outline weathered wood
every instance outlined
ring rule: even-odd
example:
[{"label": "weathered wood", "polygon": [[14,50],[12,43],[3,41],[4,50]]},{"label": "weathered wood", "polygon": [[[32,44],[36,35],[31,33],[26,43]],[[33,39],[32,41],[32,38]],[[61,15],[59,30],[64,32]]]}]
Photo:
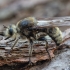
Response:
[{"label": "weathered wood", "polygon": [[[15,63],[15,64],[19,62],[20,63],[26,63],[30,60],[28,59],[29,57],[28,53],[29,49],[27,46],[27,48],[23,47],[20,47],[18,50],[18,48],[13,50],[13,51],[10,56],[9,54],[7,55],[8,50],[2,49],[0,49],[1,50],[0,53],[1,53],[0,56],[0,66],[4,65],[5,64],[11,65],[9,64],[11,63]],[[33,49],[33,54],[31,58],[32,62],[32,63],[36,64],[35,63],[39,61],[46,60],[46,59],[49,60],[49,57],[46,51],[45,46],[35,46]],[[50,51],[49,49],[49,52],[52,58],[53,56],[54,58],[54,53],[53,55],[54,49],[53,47]],[[52,51],[52,50],[53,50],[53,51]]]}]

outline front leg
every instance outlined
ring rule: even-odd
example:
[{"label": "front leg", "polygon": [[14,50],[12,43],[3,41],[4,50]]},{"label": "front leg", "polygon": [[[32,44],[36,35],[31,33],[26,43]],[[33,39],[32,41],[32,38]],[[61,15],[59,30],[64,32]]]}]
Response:
[{"label": "front leg", "polygon": [[9,55],[11,53],[16,44],[20,38],[21,37],[18,37],[15,42],[13,46],[12,46],[10,51],[8,51]]},{"label": "front leg", "polygon": [[6,42],[7,45],[9,42],[12,42],[16,40],[16,38],[13,39]]}]

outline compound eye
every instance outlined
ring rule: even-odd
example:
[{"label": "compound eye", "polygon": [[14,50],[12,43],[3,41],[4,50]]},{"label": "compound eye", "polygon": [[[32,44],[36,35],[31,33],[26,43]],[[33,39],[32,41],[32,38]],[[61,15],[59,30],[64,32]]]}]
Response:
[{"label": "compound eye", "polygon": [[9,30],[9,33],[12,37],[13,33],[13,29],[11,27]]}]

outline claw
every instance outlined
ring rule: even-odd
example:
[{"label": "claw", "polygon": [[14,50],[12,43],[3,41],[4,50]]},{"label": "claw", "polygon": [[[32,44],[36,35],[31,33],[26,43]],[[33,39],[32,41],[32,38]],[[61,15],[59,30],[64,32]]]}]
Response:
[{"label": "claw", "polygon": [[30,60],[28,66],[32,66],[33,64]]},{"label": "claw", "polygon": [[7,54],[6,55],[6,56],[11,55],[12,50],[8,50]]},{"label": "claw", "polygon": [[33,64],[31,61],[31,56],[29,56],[29,64],[27,65],[32,66]]},{"label": "claw", "polygon": [[50,54],[48,49],[46,47],[46,50],[48,54],[50,61],[52,58]]}]

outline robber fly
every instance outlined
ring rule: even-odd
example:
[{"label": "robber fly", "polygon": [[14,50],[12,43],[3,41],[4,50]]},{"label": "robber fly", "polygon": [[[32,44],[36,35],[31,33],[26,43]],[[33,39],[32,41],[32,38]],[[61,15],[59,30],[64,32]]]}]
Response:
[{"label": "robber fly", "polygon": [[[47,39],[44,37],[47,35],[49,35],[56,44],[58,47],[62,41],[62,33],[60,29],[56,26],[46,27],[43,26],[41,27],[36,24],[38,24],[38,20],[37,20],[33,17],[28,17],[24,19],[19,21],[16,25],[11,25],[5,28],[7,29],[3,32],[0,32],[0,35],[7,36],[6,40],[7,39],[8,39],[12,37],[13,38],[14,36],[14,39],[8,42],[10,42],[15,40],[15,38],[16,40],[15,42],[11,49],[11,51],[16,44],[21,37],[22,39],[22,36],[24,36],[28,39],[30,43],[29,48],[29,64],[31,64],[32,48],[33,46],[33,40],[39,40],[46,41],[47,45],[48,44]],[[44,32],[46,34],[44,35],[38,39],[36,38],[36,34],[40,32]],[[19,34],[19,37],[17,39],[16,39],[16,37],[17,34]],[[50,55],[48,52],[49,56],[50,58]],[[46,45],[46,47],[47,47],[47,46]],[[46,50],[47,50],[47,49],[46,48]]]}]

